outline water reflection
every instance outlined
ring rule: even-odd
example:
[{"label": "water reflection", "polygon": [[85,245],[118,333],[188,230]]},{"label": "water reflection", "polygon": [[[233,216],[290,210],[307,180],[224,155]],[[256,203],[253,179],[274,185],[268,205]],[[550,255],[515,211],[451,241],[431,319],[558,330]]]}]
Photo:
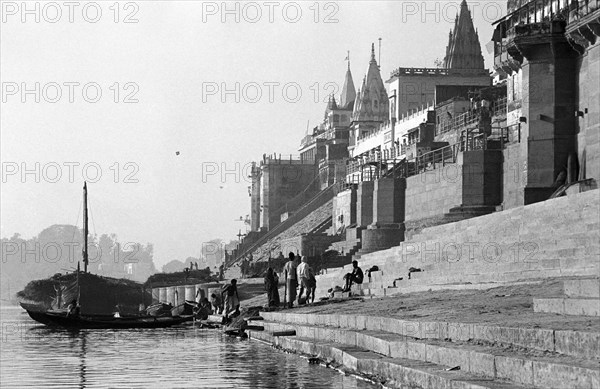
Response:
[{"label": "water reflection", "polygon": [[319,366],[311,365],[305,360],[293,355],[286,354],[261,343],[227,337],[217,331],[185,328],[126,330],[55,330],[37,325],[19,310],[2,308],[3,329],[0,368],[0,388],[31,387],[84,388],[108,387],[113,388],[233,388],[372,388],[376,386]]}]

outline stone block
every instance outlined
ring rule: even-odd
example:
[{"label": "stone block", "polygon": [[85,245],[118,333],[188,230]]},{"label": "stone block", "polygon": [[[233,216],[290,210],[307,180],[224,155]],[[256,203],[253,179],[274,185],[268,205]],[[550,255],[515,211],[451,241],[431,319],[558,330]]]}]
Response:
[{"label": "stone block", "polygon": [[[431,375],[425,371],[415,368],[408,367],[402,366],[400,370],[404,373],[401,377],[403,377],[405,381],[404,382],[409,385],[413,385],[419,388],[445,388],[442,386],[440,387],[440,383],[430,383]],[[425,367],[426,366],[423,362],[422,364],[415,364],[414,363],[415,367],[421,366]]]},{"label": "stone block", "polygon": [[472,349],[469,353],[469,363],[468,370],[470,373],[482,375],[488,377],[494,378],[496,376],[495,357],[494,355],[477,351]]},{"label": "stone block", "polygon": [[501,328],[497,326],[481,325],[474,325],[473,328],[474,335],[474,339],[482,340],[490,342],[501,342],[502,339],[501,334]]},{"label": "stone block", "polygon": [[372,346],[371,350],[379,354],[387,356],[390,356],[391,352],[390,349],[390,345],[389,341],[385,339],[379,338],[376,336],[372,336]]},{"label": "stone block", "polygon": [[357,333],[353,331],[342,330],[338,330],[336,331],[338,334],[339,338],[339,343],[347,344],[350,345],[355,346],[357,342]]},{"label": "stone block", "polygon": [[590,359],[593,358],[597,358],[600,354],[600,333],[564,330],[556,330],[554,335],[555,339],[555,351],[563,354]]},{"label": "stone block", "polygon": [[426,361],[427,353],[427,347],[426,343],[421,343],[412,341],[408,341],[406,351],[406,358],[419,361]]},{"label": "stone block", "polygon": [[367,317],[368,316],[356,316],[355,319],[356,324],[355,329],[359,330],[363,330],[366,329]]},{"label": "stone block", "polygon": [[411,337],[420,338],[421,336],[420,329],[421,331],[420,323],[415,321],[403,321],[400,334]]},{"label": "stone block", "polygon": [[472,323],[455,323],[449,322],[451,323],[447,323],[447,337],[455,341],[467,341],[474,338],[474,328],[476,325]]},{"label": "stone block", "polygon": [[349,353],[345,352],[343,352],[342,357],[342,362],[344,366],[354,371],[358,371],[358,361],[359,359],[355,356]]},{"label": "stone block", "polygon": [[533,378],[535,387],[544,387],[548,388],[553,387],[580,389],[591,389],[600,387],[600,373],[597,369],[593,370],[575,366],[556,364],[540,361],[533,361]]},{"label": "stone block", "polygon": [[366,329],[372,331],[381,331],[382,327],[382,321],[386,319],[385,318],[373,316],[367,316],[366,323]]},{"label": "stone block", "polygon": [[341,328],[352,329],[356,329],[356,320],[357,322],[356,316],[350,315],[340,315],[339,318],[338,323]]},{"label": "stone block", "polygon": [[545,351],[554,351],[554,330],[549,329],[537,328],[532,329],[526,328],[519,328],[516,333],[517,337],[513,342],[513,344],[527,348],[535,349]]},{"label": "stone block", "polygon": [[420,322],[420,337],[426,339],[444,339],[447,337],[448,331],[447,323],[443,322]]},{"label": "stone block", "polygon": [[389,342],[390,348],[390,356],[393,358],[408,358],[408,343],[405,339],[401,341],[395,341]]},{"label": "stone block", "polygon": [[506,379],[519,384],[528,385],[533,385],[533,361],[519,358],[504,356],[496,356],[495,360],[496,368],[496,374],[498,378]]},{"label": "stone block", "polygon": [[570,298],[564,300],[565,314],[570,315],[595,316],[600,316],[600,299],[596,298]]},{"label": "stone block", "polygon": [[397,332],[402,329],[403,321],[398,319],[391,318],[387,318],[383,320],[382,321],[381,326],[381,330],[386,332],[393,333],[399,333]]}]

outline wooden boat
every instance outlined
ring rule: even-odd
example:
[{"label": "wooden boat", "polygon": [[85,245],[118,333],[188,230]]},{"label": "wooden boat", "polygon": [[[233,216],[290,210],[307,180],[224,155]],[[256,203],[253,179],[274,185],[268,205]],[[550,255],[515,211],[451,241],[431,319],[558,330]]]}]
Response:
[{"label": "wooden boat", "polygon": [[31,318],[38,322],[51,327],[82,329],[117,329],[140,328],[164,328],[190,321],[193,318],[186,316],[170,317],[137,316],[115,317],[112,315],[91,315],[69,316],[67,312],[61,311],[38,311],[24,307]]},{"label": "wooden boat", "polygon": [[[81,329],[88,328],[106,329],[149,328],[164,328],[179,324],[193,320],[193,316],[164,316],[160,317],[144,315],[134,316],[116,316],[112,314],[78,314],[69,313],[69,309],[48,310],[38,305],[26,303],[21,303],[21,307],[26,310],[30,317],[34,320],[42,324],[52,327]],[[87,186],[85,183],[83,188],[84,196],[83,202],[84,206],[84,232],[83,253],[84,273],[87,273],[88,259],[88,247],[87,243],[88,229],[87,206]],[[81,286],[79,282],[80,267],[78,262],[77,271],[77,279],[75,287],[81,297]],[[76,298],[76,303],[80,302],[82,298]],[[79,304],[77,305],[78,311],[80,310]]]}]

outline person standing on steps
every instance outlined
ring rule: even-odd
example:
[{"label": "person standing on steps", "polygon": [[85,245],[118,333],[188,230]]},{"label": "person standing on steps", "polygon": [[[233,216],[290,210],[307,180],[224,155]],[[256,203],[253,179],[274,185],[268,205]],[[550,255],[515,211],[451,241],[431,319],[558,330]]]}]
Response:
[{"label": "person standing on steps", "polygon": [[297,266],[298,279],[300,284],[300,288],[298,296],[299,304],[301,299],[305,289],[306,289],[306,302],[309,302],[310,294],[312,289],[310,285],[310,274],[311,272],[310,267],[307,262],[307,258],[305,255],[301,260],[301,263]]},{"label": "person standing on steps", "polygon": [[278,307],[280,303],[279,299],[278,286],[278,279],[275,272],[274,272],[272,267],[268,267],[264,281],[265,289],[267,293],[269,307]]},{"label": "person standing on steps", "polygon": [[232,279],[230,283],[224,286],[221,293],[224,298],[224,306],[225,304],[224,315],[226,320],[233,311],[239,315],[239,309],[240,305],[238,293],[237,288],[237,279]]},{"label": "person standing on steps", "polygon": [[297,269],[295,261],[295,254],[291,251],[289,254],[289,259],[284,266],[283,270],[283,274],[286,281],[286,295],[288,307],[291,308],[293,307],[293,303],[296,298],[296,289],[298,285],[297,274]]}]

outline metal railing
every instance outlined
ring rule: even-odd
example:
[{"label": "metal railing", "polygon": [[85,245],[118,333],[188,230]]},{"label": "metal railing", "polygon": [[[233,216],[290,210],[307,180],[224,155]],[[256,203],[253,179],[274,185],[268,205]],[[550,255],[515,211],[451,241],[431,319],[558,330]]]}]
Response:
[{"label": "metal railing", "polygon": [[498,129],[489,136],[483,132],[477,132],[465,130],[461,135],[460,139],[457,143],[440,148],[417,156],[409,160],[402,160],[400,161],[396,158],[381,158],[380,154],[375,158],[370,158],[364,157],[359,160],[349,160],[347,164],[347,179],[349,183],[355,184],[364,181],[371,181],[384,176],[390,176],[388,166],[391,165],[394,172],[394,177],[408,177],[420,174],[424,172],[457,163],[458,152],[477,150],[487,150],[489,140],[500,140],[500,147],[504,148],[505,143],[509,143],[512,138],[508,126],[498,131]]},{"label": "metal railing", "polygon": [[446,120],[436,126],[436,135],[446,133],[459,128],[463,128],[471,125],[475,125],[479,123],[479,112],[473,111],[467,111],[467,112],[460,114],[449,120]]},{"label": "metal railing", "polygon": [[426,171],[433,170],[441,166],[444,166],[456,163],[458,154],[462,145],[456,143],[418,156],[406,164],[406,172],[405,177],[408,177],[420,174]]}]

